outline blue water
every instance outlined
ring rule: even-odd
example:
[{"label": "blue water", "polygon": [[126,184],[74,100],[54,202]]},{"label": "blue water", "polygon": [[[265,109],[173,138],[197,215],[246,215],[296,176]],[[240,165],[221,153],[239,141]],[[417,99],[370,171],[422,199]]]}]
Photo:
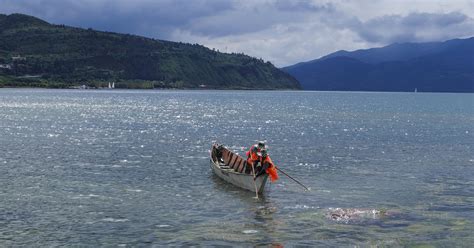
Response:
[{"label": "blue water", "polygon": [[[474,240],[474,94],[394,93],[277,92],[231,91],[160,91],[0,89],[0,246],[160,246],[164,245],[243,246],[257,245],[312,246],[401,246],[422,245],[470,247]],[[282,175],[279,181],[269,185],[259,200],[253,199],[254,194],[228,185],[210,172],[208,154],[211,143],[217,141],[242,154],[256,140],[266,140],[273,160],[279,167],[312,189],[308,192]],[[343,221],[331,219],[329,214],[337,208],[383,211],[386,215],[366,215]]]}]

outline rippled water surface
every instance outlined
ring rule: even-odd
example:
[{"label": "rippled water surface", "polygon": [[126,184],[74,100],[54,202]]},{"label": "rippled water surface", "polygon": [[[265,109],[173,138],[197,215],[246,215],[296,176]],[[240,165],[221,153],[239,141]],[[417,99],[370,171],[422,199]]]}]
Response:
[{"label": "rippled water surface", "polygon": [[[372,245],[401,246],[409,245],[470,246],[474,240],[474,94],[290,92],[208,91],[125,91],[0,89],[0,246],[84,246],[252,245],[368,246]],[[218,141],[241,153],[259,138],[267,141],[272,158],[278,166],[311,188],[308,193],[282,175],[276,183],[267,185],[266,191],[259,200],[253,199],[254,194],[228,185],[212,174],[209,166],[208,151],[213,141]],[[356,208],[365,213],[352,219],[336,220],[330,214],[339,208],[350,209]],[[369,214],[380,211],[385,214]]]}]

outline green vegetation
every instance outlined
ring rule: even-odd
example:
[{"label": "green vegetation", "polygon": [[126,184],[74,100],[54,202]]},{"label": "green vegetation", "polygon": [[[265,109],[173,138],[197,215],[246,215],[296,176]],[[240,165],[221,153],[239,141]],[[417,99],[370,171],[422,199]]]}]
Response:
[{"label": "green vegetation", "polygon": [[116,88],[200,88],[223,89],[300,89],[300,84],[286,72],[281,71],[268,62],[242,54],[228,54],[209,49],[201,45],[151,39],[133,35],[105,32],[50,24],[37,18],[20,14],[0,15],[0,87],[47,87],[62,88],[83,85],[94,87],[106,87],[109,82],[115,82]]}]

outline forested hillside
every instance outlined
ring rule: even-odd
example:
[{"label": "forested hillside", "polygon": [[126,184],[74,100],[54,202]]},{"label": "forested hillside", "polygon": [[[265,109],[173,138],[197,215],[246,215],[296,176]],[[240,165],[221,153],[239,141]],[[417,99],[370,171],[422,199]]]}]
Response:
[{"label": "forested hillside", "polygon": [[380,48],[365,49],[351,52],[345,51],[340,51],[330,54],[319,59],[290,66],[283,69],[295,77],[301,84],[303,89],[310,90],[361,91],[414,91],[415,89],[419,92],[474,92],[474,38],[456,39],[443,42],[415,43],[399,43]]},{"label": "forested hillside", "polygon": [[202,88],[225,89],[299,89],[299,84],[292,76],[274,67],[271,63],[242,54],[229,54],[215,51],[198,44],[190,44],[152,39],[133,35],[105,32],[50,24],[37,18],[20,14],[0,15],[0,86],[55,87],[68,87],[80,85],[95,87],[105,87],[110,82],[115,82],[115,86],[121,88]]}]

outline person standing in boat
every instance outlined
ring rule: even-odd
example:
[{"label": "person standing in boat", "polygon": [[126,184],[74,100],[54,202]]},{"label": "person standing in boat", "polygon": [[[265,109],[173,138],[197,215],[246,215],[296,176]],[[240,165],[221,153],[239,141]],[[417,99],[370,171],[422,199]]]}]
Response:
[{"label": "person standing in boat", "polygon": [[276,181],[278,178],[278,174],[276,168],[269,155],[268,154],[266,149],[262,149],[261,151],[261,155],[260,162],[261,166],[259,167],[258,168],[258,172],[256,172],[256,174],[255,179],[265,173],[269,175],[272,182]]},{"label": "person standing in boat", "polygon": [[247,170],[251,170],[251,166],[254,166],[254,169],[260,161],[261,159],[261,150],[265,149],[265,144],[263,141],[259,141],[258,143],[250,147],[249,151],[246,152],[247,158],[247,166],[248,164]]}]

